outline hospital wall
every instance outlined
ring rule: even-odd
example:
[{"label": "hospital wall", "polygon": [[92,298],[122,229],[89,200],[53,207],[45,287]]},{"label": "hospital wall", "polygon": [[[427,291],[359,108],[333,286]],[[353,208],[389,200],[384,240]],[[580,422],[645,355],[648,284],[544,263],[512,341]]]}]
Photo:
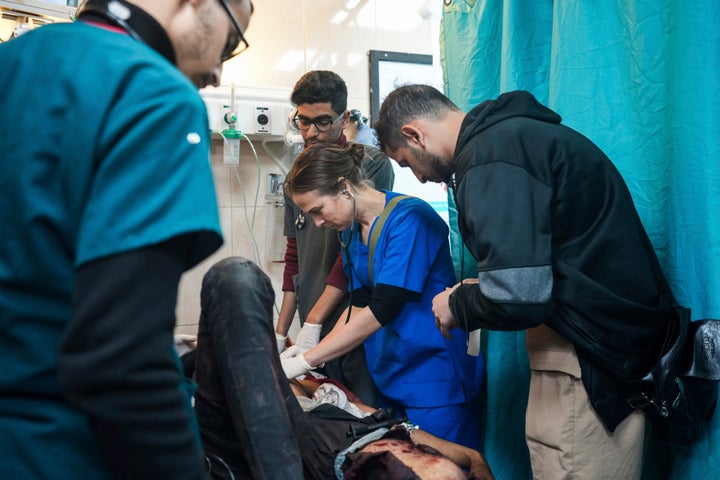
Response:
[{"label": "hospital wall", "polygon": [[[279,93],[278,98],[287,100],[293,85],[301,75],[310,70],[321,69],[333,70],[347,82],[349,94],[348,108],[358,108],[364,113],[369,113],[369,50],[383,50],[409,53],[432,54],[437,65],[437,32],[440,12],[428,15],[429,0],[254,0],[255,13],[247,33],[250,49],[225,64],[221,88],[202,91],[206,98],[227,91],[231,83],[240,95],[252,97],[255,91],[268,90]],[[269,174],[284,174],[282,167],[291,163],[298,148],[286,145],[282,137],[251,134],[241,142],[240,163],[236,168],[223,164],[224,139],[215,132],[211,148],[211,161],[225,243],[216,253],[183,276],[178,299],[176,333],[195,334],[200,314],[199,294],[203,275],[212,264],[224,257],[238,255],[255,260],[272,279],[276,294],[276,318],[282,297],[281,287],[285,238],[282,234],[283,207],[277,205],[274,198],[266,198]],[[211,118],[211,124],[221,124],[223,119]],[[272,122],[286,122],[286,118],[273,118]],[[211,109],[211,116],[222,115]],[[291,334],[297,330],[296,321]]]}]

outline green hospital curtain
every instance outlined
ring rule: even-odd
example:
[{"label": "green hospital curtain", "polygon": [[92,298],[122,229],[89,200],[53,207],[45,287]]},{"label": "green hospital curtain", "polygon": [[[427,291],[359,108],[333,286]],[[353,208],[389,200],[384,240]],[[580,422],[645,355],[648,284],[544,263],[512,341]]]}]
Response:
[{"label": "green hospital curtain", "polygon": [[[720,317],[720,2],[714,0],[445,0],[440,38],[445,92],[465,112],[481,101],[514,89],[526,89],[562,116],[564,123],[588,136],[606,152],[624,176],[641,217],[679,301],[693,309],[693,319]],[[530,478],[523,436],[525,399],[519,400],[517,394],[527,390],[527,364],[522,332],[484,332],[488,371],[486,410],[485,452],[499,479]],[[659,469],[671,479],[720,479],[720,415],[716,415],[710,429],[689,452],[679,456]],[[464,257],[462,270],[465,277],[477,274],[471,257],[457,243],[452,246],[457,263]],[[509,399],[513,399],[513,409],[507,409]]]}]

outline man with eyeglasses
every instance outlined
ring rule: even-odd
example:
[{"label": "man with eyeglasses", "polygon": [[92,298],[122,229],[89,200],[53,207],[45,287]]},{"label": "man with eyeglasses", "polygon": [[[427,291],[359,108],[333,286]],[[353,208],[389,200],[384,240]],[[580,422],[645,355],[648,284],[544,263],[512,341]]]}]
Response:
[{"label": "man with eyeglasses", "polygon": [[[316,227],[311,219],[306,219],[301,209],[286,195],[284,234],[287,238],[283,284],[283,297],[276,330],[279,351],[283,352],[289,328],[297,311],[302,327],[295,342],[301,350],[312,348],[334,325],[347,306],[347,279],[343,270],[339,243],[335,232],[329,229]],[[291,121],[300,131],[306,147],[321,142],[346,146],[347,140],[343,132],[349,120],[347,105],[347,86],[341,77],[332,71],[317,70],[308,72],[298,80],[291,95],[291,102],[297,107]],[[324,366],[325,373],[346,385],[368,405],[377,406],[376,389],[367,369],[363,348],[361,346]],[[392,190],[394,175],[390,159],[376,148],[366,147],[363,168],[366,178],[370,179],[376,188]]]},{"label": "man with eyeglasses", "polygon": [[4,195],[0,207],[0,351],[0,479],[90,479],[133,478],[204,479],[206,474],[195,420],[173,345],[177,292],[180,276],[223,244],[208,153],[210,141],[206,108],[196,88],[219,84],[222,63],[247,46],[244,36],[253,9],[249,0],[88,0],[78,12],[76,22],[46,25],[0,45],[0,129],[0,180]]}]

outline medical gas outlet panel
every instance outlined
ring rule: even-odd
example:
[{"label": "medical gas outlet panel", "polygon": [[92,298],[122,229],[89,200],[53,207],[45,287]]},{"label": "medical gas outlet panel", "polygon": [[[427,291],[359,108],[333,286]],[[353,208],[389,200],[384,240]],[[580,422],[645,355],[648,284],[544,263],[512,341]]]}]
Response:
[{"label": "medical gas outlet panel", "polygon": [[[270,136],[283,137],[287,132],[287,117],[293,109],[289,101],[290,90],[276,89],[260,89],[252,87],[237,87],[231,88],[222,86],[212,89],[204,89],[201,93],[207,107],[211,132],[220,132],[228,128],[228,117],[235,120],[234,128],[245,135]],[[232,89],[234,94],[230,94]]]}]

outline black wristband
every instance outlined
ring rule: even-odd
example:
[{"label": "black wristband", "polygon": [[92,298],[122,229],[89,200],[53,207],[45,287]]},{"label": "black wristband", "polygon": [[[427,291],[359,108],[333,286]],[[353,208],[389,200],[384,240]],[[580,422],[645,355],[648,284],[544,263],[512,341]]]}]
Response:
[{"label": "black wristband", "polygon": [[448,305],[451,312],[453,316],[463,330],[467,331],[467,327],[466,322],[462,322],[458,315],[456,304],[459,291],[462,289],[463,285],[462,283],[453,290],[449,296],[448,301]]}]

